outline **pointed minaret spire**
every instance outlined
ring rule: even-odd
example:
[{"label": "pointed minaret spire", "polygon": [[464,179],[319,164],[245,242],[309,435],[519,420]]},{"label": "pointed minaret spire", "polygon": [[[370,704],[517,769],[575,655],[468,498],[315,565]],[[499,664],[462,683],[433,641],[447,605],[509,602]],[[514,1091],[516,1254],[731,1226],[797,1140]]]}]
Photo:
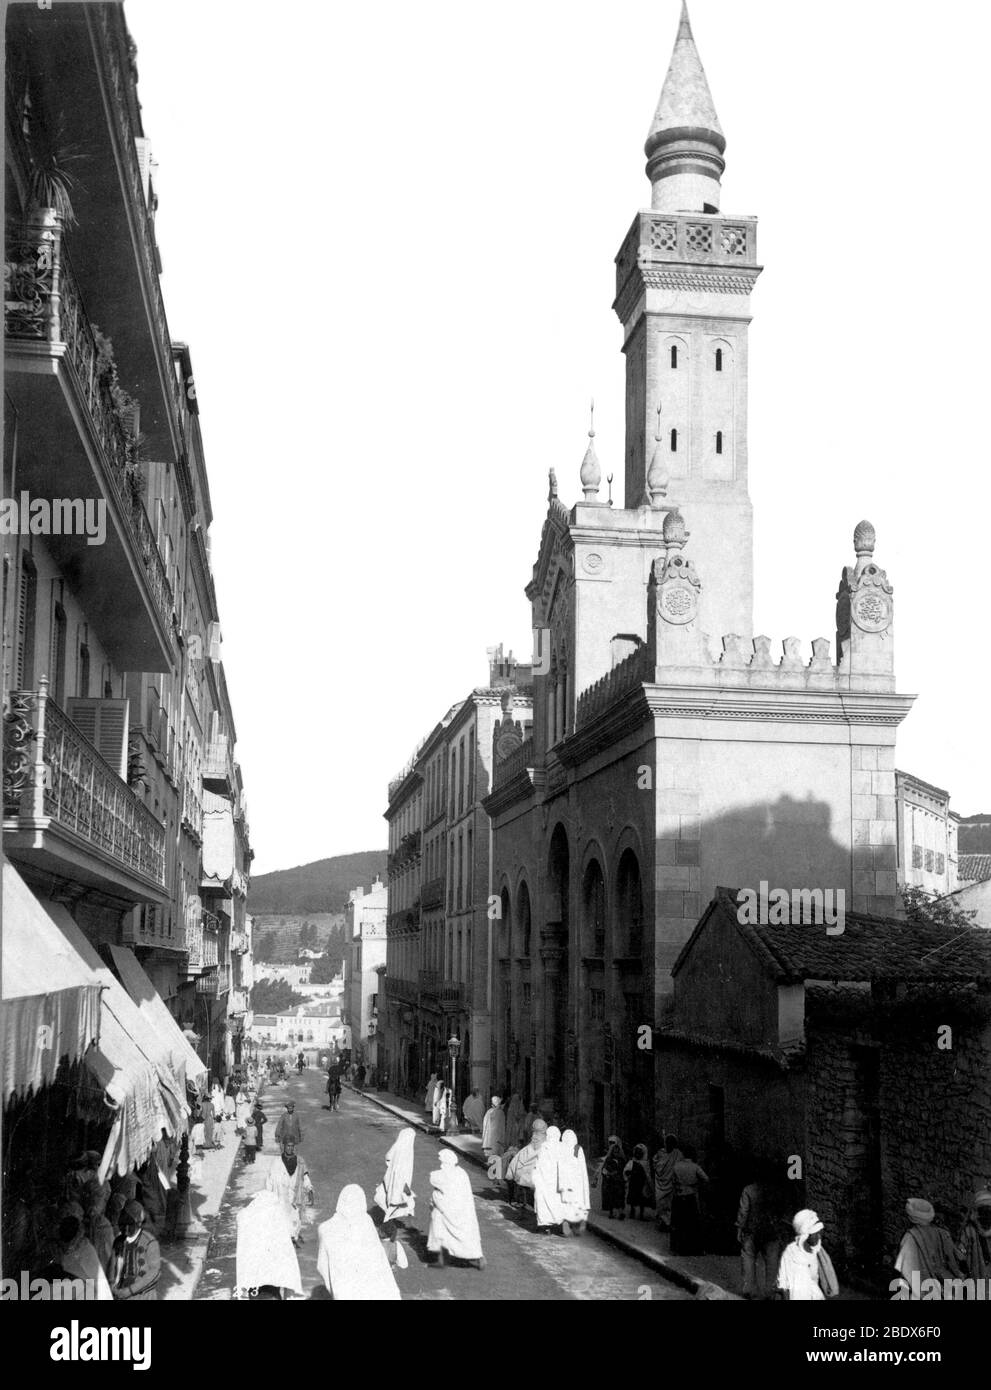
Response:
[{"label": "pointed minaret spire", "polygon": [[590,425],[588,433],[589,442],[580,471],[580,478],[586,503],[593,503],[598,494],[601,481],[601,467],[597,458],[594,445],[594,399],[590,408]]},{"label": "pointed minaret spire", "polygon": [[725,141],[692,32],[686,3],[683,2],[680,22],[671,61],[645,147],[648,176],[652,184],[652,206],[656,211],[717,212],[719,207],[720,179],[724,166]]}]

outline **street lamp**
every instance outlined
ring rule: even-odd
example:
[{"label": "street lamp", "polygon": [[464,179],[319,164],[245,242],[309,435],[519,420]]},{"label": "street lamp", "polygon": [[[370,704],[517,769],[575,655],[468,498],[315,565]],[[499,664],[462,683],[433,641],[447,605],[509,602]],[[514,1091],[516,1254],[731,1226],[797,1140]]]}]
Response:
[{"label": "street lamp", "polygon": [[461,1044],[459,1038],[452,1034],[448,1041],[448,1049],[451,1060],[451,1105],[448,1117],[448,1132],[457,1128],[456,1072],[456,1066]]}]

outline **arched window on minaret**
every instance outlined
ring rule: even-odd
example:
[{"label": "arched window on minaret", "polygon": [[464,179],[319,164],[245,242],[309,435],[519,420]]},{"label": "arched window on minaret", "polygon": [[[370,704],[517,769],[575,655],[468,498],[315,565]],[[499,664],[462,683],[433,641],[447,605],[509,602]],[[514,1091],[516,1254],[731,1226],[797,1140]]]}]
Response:
[{"label": "arched window on minaret", "polygon": [[723,432],[717,430],[715,440],[716,454],[721,455],[723,451]]},{"label": "arched window on minaret", "polygon": [[720,373],[723,369],[723,352],[722,348],[716,348],[715,353],[715,370]]},{"label": "arched window on minaret", "polygon": [[678,432],[676,428],[672,428],[670,432],[670,446],[671,452],[677,452],[678,444]]},{"label": "arched window on minaret", "polygon": [[678,369],[678,346],[673,344],[670,349],[670,364],[672,369]]}]

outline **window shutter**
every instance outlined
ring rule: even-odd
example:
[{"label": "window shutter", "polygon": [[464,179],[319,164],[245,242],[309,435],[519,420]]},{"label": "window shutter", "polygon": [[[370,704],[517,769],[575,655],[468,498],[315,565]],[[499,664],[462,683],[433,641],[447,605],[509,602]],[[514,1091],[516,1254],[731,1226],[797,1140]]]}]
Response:
[{"label": "window shutter", "polygon": [[126,781],[129,701],[125,699],[96,699],[70,698],[67,702],[66,714],[111,767]]}]

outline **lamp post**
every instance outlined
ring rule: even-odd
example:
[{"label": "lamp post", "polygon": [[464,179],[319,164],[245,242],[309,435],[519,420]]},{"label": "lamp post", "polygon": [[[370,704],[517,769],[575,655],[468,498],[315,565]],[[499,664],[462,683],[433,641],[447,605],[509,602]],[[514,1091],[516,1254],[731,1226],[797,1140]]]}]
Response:
[{"label": "lamp post", "polygon": [[448,1041],[448,1049],[451,1060],[451,1102],[447,1120],[448,1133],[457,1128],[456,1072],[457,1060],[461,1045],[458,1037],[452,1033]]}]

